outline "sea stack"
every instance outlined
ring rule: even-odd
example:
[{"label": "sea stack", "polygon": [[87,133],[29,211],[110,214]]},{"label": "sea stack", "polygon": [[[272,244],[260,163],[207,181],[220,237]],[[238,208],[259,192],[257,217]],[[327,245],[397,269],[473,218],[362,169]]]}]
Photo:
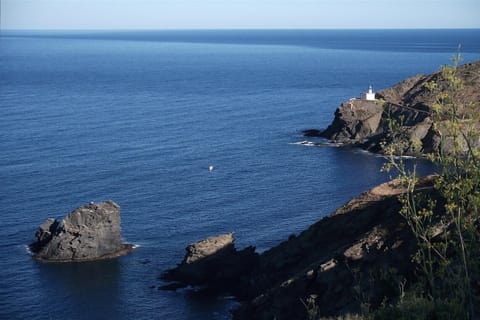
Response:
[{"label": "sea stack", "polygon": [[39,228],[35,234],[36,241],[29,246],[35,258],[45,261],[58,262],[72,262],[89,261],[116,257],[124,254],[132,250],[133,246],[128,244],[124,244],[121,237],[120,220],[120,206],[111,200],[100,203],[91,203],[77,208],[60,221],[52,218],[47,219]]}]

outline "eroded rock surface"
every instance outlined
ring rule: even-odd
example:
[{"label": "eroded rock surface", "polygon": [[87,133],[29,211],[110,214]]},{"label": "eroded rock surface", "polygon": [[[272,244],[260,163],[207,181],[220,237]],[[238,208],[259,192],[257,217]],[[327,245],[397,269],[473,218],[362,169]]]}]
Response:
[{"label": "eroded rock surface", "polygon": [[[399,212],[401,205],[397,197],[405,190],[397,180],[379,186],[354,198],[329,216],[317,222],[298,235],[261,254],[259,266],[249,279],[251,299],[246,299],[234,314],[234,319],[275,319],[282,320],[309,319],[307,309],[304,304],[313,297],[322,317],[338,317],[349,313],[358,315],[361,311],[361,303],[368,301],[373,308],[386,301],[394,301],[398,296],[398,288],[391,285],[404,281],[409,284],[413,283],[415,266],[410,257],[417,251],[417,241]],[[433,187],[434,177],[428,177],[419,181],[418,187],[421,192],[433,199],[439,199]]]},{"label": "eroded rock surface", "polygon": [[342,143],[362,142],[366,138],[376,133],[379,127],[381,118],[384,109],[374,101],[358,100],[350,100],[341,104],[341,106],[335,111],[335,117],[332,123],[321,135],[331,140]]},{"label": "eroded rock surface", "polygon": [[199,241],[189,245],[186,249],[187,253],[182,264],[186,265],[191,264],[197,261],[210,257],[214,255],[219,255],[234,252],[234,242],[233,233],[228,233],[222,235],[210,237],[204,240]]},{"label": "eroded rock surface", "polygon": [[65,262],[74,261],[87,261],[118,256],[131,250],[133,246],[123,243],[121,235],[120,222],[120,209],[119,205],[112,201],[107,201],[102,203],[91,203],[78,208],[69,214],[60,221],[50,218],[41,224],[35,235],[36,241],[30,245],[31,250],[36,258],[47,261]]},{"label": "eroded rock surface", "polygon": [[[401,206],[398,196],[405,191],[399,181],[393,181],[373,188],[348,202],[331,215],[320,220],[298,235],[294,236],[258,256],[252,253],[239,255],[232,249],[233,241],[230,234],[211,238],[188,247],[186,257],[178,267],[166,272],[163,279],[181,281],[187,284],[200,285],[233,294],[242,302],[240,307],[234,311],[234,319],[246,320],[265,319],[292,320],[308,319],[308,312],[304,304],[314,296],[322,317],[336,317],[350,313],[357,314],[361,312],[361,304],[368,300],[373,309],[384,302],[395,301],[399,294],[398,288],[391,285],[403,282],[410,284],[415,282],[415,264],[411,258],[417,249],[417,242],[405,220],[399,213]],[[418,181],[418,191],[437,202],[440,208],[441,201],[433,186],[435,177],[431,176]],[[219,250],[204,249],[216,243]],[[196,257],[192,263],[187,263],[191,257]]]},{"label": "eroded rock surface", "polygon": [[255,247],[248,247],[239,251],[235,250],[233,233],[227,233],[205,239],[186,246],[186,255],[182,262],[175,268],[168,270],[161,276],[163,280],[170,282],[175,282],[162,287],[165,289],[174,289],[188,285],[197,286],[208,286],[209,289],[233,293],[241,297],[243,288],[242,281],[248,278],[248,277],[258,264],[258,254],[255,253]]},{"label": "eroded rock surface", "polygon": [[[313,129],[304,131],[305,136],[319,136],[344,145],[360,147],[371,152],[382,152],[381,144],[390,144],[394,136],[399,134],[392,135],[390,127],[392,119],[400,127],[403,137],[407,142],[404,146],[403,153],[412,155],[425,154],[437,151],[440,144],[440,136],[447,137],[443,147],[446,152],[454,145],[449,147],[448,132],[442,124],[442,120],[434,120],[432,116],[432,106],[436,101],[436,96],[438,92],[448,92],[447,84],[441,72],[428,75],[417,75],[401,82],[390,88],[377,92],[376,101],[370,101],[359,99],[351,99],[341,104],[337,109],[333,120],[326,130],[320,132]],[[460,116],[468,118],[480,111],[480,62],[466,64],[458,67],[457,75],[463,82],[463,87],[455,92],[449,92],[448,94],[464,105],[469,107],[462,110]],[[438,91],[434,92],[428,89],[428,83],[436,83]],[[480,140],[476,143],[480,147]]]}]

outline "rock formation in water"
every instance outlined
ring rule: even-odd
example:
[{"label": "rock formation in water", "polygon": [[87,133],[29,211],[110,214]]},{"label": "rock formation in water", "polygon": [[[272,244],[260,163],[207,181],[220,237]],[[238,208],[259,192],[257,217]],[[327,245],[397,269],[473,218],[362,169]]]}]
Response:
[{"label": "rock formation in water", "polygon": [[233,233],[221,234],[223,235],[213,236],[208,238],[191,244],[186,247],[186,254],[182,262],[175,268],[167,271],[161,276],[164,281],[174,282],[162,287],[165,289],[174,289],[188,285],[199,286],[208,286],[209,289],[229,292],[241,295],[238,289],[242,287],[241,282],[248,277],[258,264],[258,256],[255,252],[255,248],[248,247],[240,251],[235,250]]},{"label": "rock formation in water", "polygon": [[132,250],[132,245],[124,244],[121,237],[120,220],[120,209],[119,205],[112,201],[107,201],[102,203],[91,203],[78,208],[69,214],[60,221],[50,218],[41,224],[35,235],[36,241],[29,246],[35,258],[47,261],[62,262],[85,261],[116,257]]},{"label": "rock formation in water", "polygon": [[[382,90],[376,94],[377,101],[370,101],[359,99],[352,99],[345,102],[336,110],[334,119],[325,131],[307,130],[303,133],[307,136],[319,136],[344,145],[360,147],[366,150],[374,152],[381,152],[381,143],[391,143],[389,132],[389,118],[400,124],[409,143],[405,145],[403,152],[407,154],[426,154],[438,150],[442,128],[442,123],[436,123],[436,129],[432,117],[432,106],[436,100],[436,94],[427,89],[427,84],[431,82],[437,83],[439,91],[445,90],[447,83],[440,72],[429,75],[418,75],[410,78],[388,89]],[[469,112],[478,113],[480,108],[480,62],[466,64],[458,67],[457,75],[463,82],[463,87],[455,93],[455,98],[466,106],[471,105],[472,109],[463,111],[467,117]]]}]

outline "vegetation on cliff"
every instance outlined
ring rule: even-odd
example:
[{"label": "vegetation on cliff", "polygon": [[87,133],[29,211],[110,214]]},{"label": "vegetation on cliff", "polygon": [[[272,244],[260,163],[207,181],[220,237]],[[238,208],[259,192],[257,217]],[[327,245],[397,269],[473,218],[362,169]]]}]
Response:
[{"label": "vegetation on cliff", "polygon": [[[440,140],[450,133],[444,125],[445,118],[438,111],[439,104],[444,102],[441,96],[449,91],[450,98],[454,99],[464,106],[458,110],[458,117],[473,117],[480,112],[480,61],[455,67],[455,82],[461,82],[462,87],[454,92],[450,91],[451,75],[445,70],[429,75],[418,75],[407,79],[390,88],[377,92],[377,101],[370,101],[354,99],[345,102],[336,110],[334,119],[327,129],[317,134],[322,137],[346,145],[354,145],[373,152],[383,153],[382,144],[389,144],[399,140],[392,136],[393,133],[398,135],[401,129],[403,142],[399,151],[404,154],[412,155],[434,153],[439,152]],[[443,143],[442,148],[444,152],[453,146]],[[398,127],[394,132],[391,131],[392,119]],[[478,148],[478,142],[474,142],[474,146]],[[306,134],[311,133],[310,129]]]},{"label": "vegetation on cliff", "polygon": [[[446,66],[437,74],[422,78],[421,91],[412,90],[419,87],[407,81],[411,97],[410,101],[430,101],[427,107],[415,104],[413,116],[421,114],[419,107],[429,112],[428,130],[436,143],[428,158],[437,166],[437,175],[417,177],[415,170],[407,169],[402,154],[421,154],[426,150],[412,136],[412,126],[407,126],[401,111],[394,116],[389,116],[378,104],[361,104],[354,110],[347,104],[335,115],[340,131],[330,130],[339,139],[348,139],[353,130],[367,136],[382,130],[374,141],[388,159],[384,169],[395,174],[395,179],[370,190],[353,199],[327,217],[317,222],[298,235],[293,235],[279,245],[257,256],[250,248],[246,255],[235,255],[234,266],[226,261],[223,254],[203,258],[185,267],[183,263],[174,270],[170,279],[192,285],[198,284],[236,295],[241,301],[240,307],[234,311],[234,319],[312,319],[476,319],[480,314],[480,163],[478,113],[478,92],[471,91],[472,82],[465,84],[466,78],[479,80],[478,73],[472,75],[469,70],[480,70],[480,63],[458,67],[458,56],[453,66]],[[408,95],[397,87],[384,95],[392,100]],[[352,126],[345,122],[344,112],[350,112],[351,120],[357,122]],[[381,117],[374,116],[379,109],[383,110]],[[192,272],[198,277],[192,280]]]},{"label": "vegetation on cliff", "polygon": [[[419,76],[382,93],[390,102],[382,104],[382,117],[377,116],[378,104],[354,106],[344,104],[336,114],[336,121],[329,129],[337,141],[358,140],[352,144],[364,147],[369,143],[386,155],[388,160],[384,169],[397,173],[396,179],[371,190],[352,200],[329,217],[320,221],[301,234],[260,255],[260,269],[255,278],[256,287],[260,289],[258,297],[243,304],[236,314],[239,319],[320,319],[331,317],[339,319],[477,319],[480,313],[480,201],[479,100],[480,62],[458,67],[460,56],[456,56],[453,66],[444,66],[439,73],[429,76]],[[417,177],[415,170],[408,170],[402,155],[420,155],[430,152],[429,158],[437,167],[437,175],[424,178]],[[427,151],[424,139],[419,139],[420,133],[431,141]],[[344,121],[347,113],[351,115],[351,121]]]},{"label": "vegetation on cliff", "polygon": [[413,257],[417,267],[416,282],[408,292],[408,296],[403,295],[397,304],[386,306],[377,313],[377,317],[388,318],[415,319],[475,319],[479,317],[480,291],[480,152],[478,147],[480,135],[478,116],[478,100],[478,91],[474,94],[465,83],[465,68],[459,67],[460,54],[453,59],[453,66],[444,66],[437,77],[424,84],[428,90],[423,94],[431,97],[431,116],[433,120],[432,130],[438,138],[438,148],[428,157],[437,165],[438,171],[434,186],[441,199],[434,199],[422,196],[415,191],[419,182],[414,170],[409,172],[399,156],[405,149],[405,143],[409,143],[400,126],[395,120],[391,121],[390,132],[392,139],[389,144],[384,145],[384,151],[390,157],[385,169],[395,169],[399,174],[399,178],[406,191],[400,198],[403,205],[400,213],[406,220],[418,243],[418,249]]}]

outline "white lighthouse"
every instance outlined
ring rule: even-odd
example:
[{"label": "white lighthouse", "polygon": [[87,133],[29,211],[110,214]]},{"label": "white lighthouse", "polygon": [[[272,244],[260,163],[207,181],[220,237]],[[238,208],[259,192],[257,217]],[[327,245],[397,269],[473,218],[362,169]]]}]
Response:
[{"label": "white lighthouse", "polygon": [[368,91],[369,92],[362,93],[361,98],[368,101],[374,101],[375,99],[375,94],[371,85],[370,84]]}]

